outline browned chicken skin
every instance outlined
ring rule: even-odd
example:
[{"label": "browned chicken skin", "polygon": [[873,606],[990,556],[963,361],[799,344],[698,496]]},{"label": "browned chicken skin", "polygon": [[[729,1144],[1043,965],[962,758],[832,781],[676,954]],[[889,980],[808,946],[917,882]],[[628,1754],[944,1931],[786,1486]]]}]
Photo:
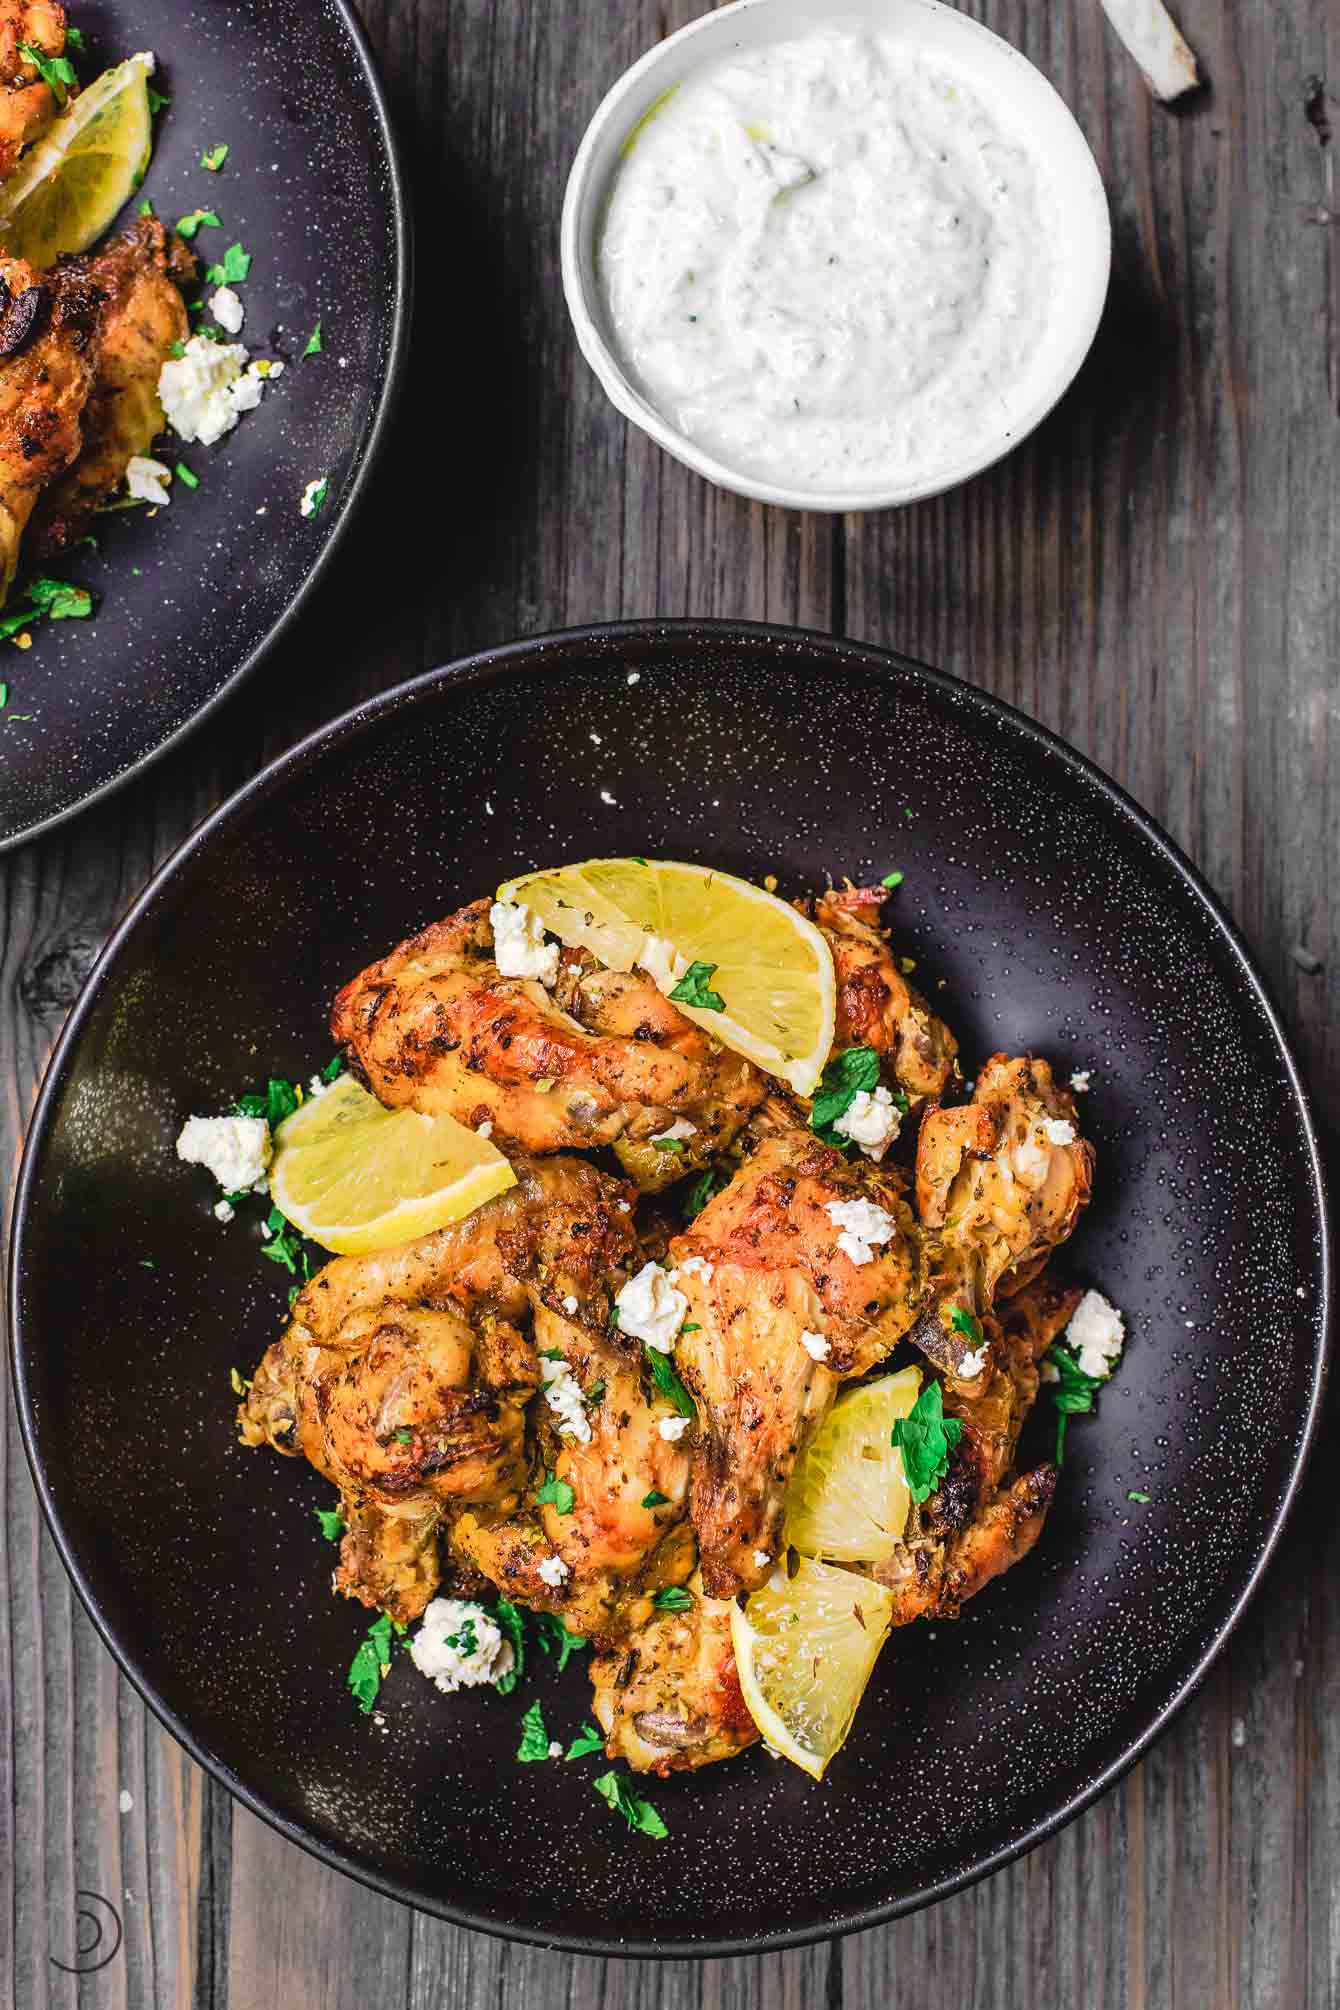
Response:
[{"label": "browned chicken skin", "polygon": [[58,108],[55,97],[30,57],[23,55],[23,45],[39,50],[44,56],[57,57],[64,52],[66,40],[66,8],[52,0],[0,0],[0,182],[11,178],[25,149],[48,128]]},{"label": "browned chicken skin", "polygon": [[633,1771],[664,1776],[674,1771],[696,1769],[734,1756],[760,1738],[741,1693],[731,1639],[731,1601],[708,1597],[699,1578],[690,1582],[694,1602],[684,1611],[656,1614],[616,1648],[594,1658],[591,1668],[596,1722],[605,1733],[607,1757],[625,1760]]},{"label": "browned chicken skin", "polygon": [[854,1046],[870,1046],[880,1055],[891,1084],[897,1084],[913,1108],[939,1101],[956,1075],[957,1042],[950,1031],[906,979],[891,948],[888,933],[879,927],[879,913],[888,896],[882,887],[830,889],[814,899],[796,903],[821,929],[833,954],[836,984],[835,1053]]},{"label": "browned chicken skin", "polygon": [[175,343],[188,339],[189,323],[181,289],[194,277],[197,262],[188,248],[155,218],[143,218],[129,231],[111,240],[88,264],[91,280],[105,296],[96,372],[82,421],[82,446],[75,464],[43,494],[33,518],[32,538],[39,556],[51,556],[73,544],[86,532],[93,513],[119,487],[132,457],[145,454],[166,423],[158,392],[159,374]]}]

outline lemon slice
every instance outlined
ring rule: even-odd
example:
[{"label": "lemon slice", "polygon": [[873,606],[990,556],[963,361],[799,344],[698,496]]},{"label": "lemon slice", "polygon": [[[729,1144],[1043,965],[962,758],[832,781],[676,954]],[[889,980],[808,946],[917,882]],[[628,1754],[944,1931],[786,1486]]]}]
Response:
[{"label": "lemon slice", "polygon": [[146,81],[156,67],[153,55],[144,52],[103,73],[59,114],[43,137],[28,152],[0,197],[0,239],[9,253],[41,268],[50,267],[61,254],[83,252],[101,236],[140,184],[152,151],[152,122]]},{"label": "lemon slice", "polygon": [[676,999],[690,1019],[802,1095],[812,1094],[830,1054],[834,1033],[835,983],[831,951],[818,929],[787,903],[739,878],[700,865],[615,858],[522,875],[499,888],[498,900],[526,904],[565,945],[585,947],[610,969],[645,968],[665,994],[672,996],[689,965],[710,966],[706,987],[724,1002],[721,1010]]},{"label": "lemon slice", "polygon": [[920,1392],[921,1370],[913,1365],[840,1396],[796,1467],[786,1497],[785,1541],[807,1555],[846,1563],[875,1564],[891,1557],[903,1534],[911,1504],[900,1452],[891,1445],[893,1424],[910,1413]]},{"label": "lemon slice", "polygon": [[457,1220],[516,1183],[509,1161],[490,1143],[449,1116],[428,1117],[406,1109],[387,1110],[347,1075],[319,1097],[308,1100],[278,1127],[270,1179],[271,1197],[289,1221],[315,1242],[337,1254],[365,1254],[417,1238]]},{"label": "lemon slice", "polygon": [[887,1588],[851,1572],[803,1557],[793,1578],[780,1565],[742,1607],[731,1607],[732,1641],[743,1697],[760,1732],[775,1750],[818,1780],[845,1740],[891,1623],[892,1597]]}]

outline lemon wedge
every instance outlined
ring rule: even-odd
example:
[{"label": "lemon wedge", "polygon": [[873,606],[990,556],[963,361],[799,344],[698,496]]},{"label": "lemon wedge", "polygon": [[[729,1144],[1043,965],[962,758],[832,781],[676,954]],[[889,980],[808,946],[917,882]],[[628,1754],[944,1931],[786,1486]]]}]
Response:
[{"label": "lemon wedge", "polygon": [[152,152],[152,124],[147,81],[156,66],[152,54],[142,53],[103,73],[57,116],[44,136],[25,154],[19,168],[0,194],[0,237],[7,251],[41,269],[51,266],[61,254],[83,252],[101,236],[141,183]]},{"label": "lemon wedge", "polygon": [[911,1366],[840,1395],[797,1465],[786,1496],[785,1541],[806,1555],[844,1563],[875,1565],[892,1555],[903,1535],[911,1505],[900,1452],[890,1444],[894,1422],[909,1415],[920,1392],[921,1370]]},{"label": "lemon wedge", "polygon": [[499,888],[498,900],[527,905],[566,946],[583,946],[607,967],[624,971],[638,965],[700,1026],[802,1095],[812,1094],[829,1057],[834,1034],[835,982],[831,952],[819,929],[786,902],[739,878],[700,865],[616,857],[522,875]]},{"label": "lemon wedge", "polygon": [[457,1220],[515,1184],[515,1173],[506,1158],[490,1143],[449,1116],[428,1117],[407,1109],[388,1110],[347,1075],[336,1081],[322,1096],[308,1100],[277,1128],[270,1178],[271,1197],[286,1217],[309,1238],[336,1254],[362,1255],[418,1238]]},{"label": "lemon wedge", "polygon": [[742,1693],[754,1722],[773,1749],[818,1780],[845,1740],[891,1623],[892,1597],[887,1588],[848,1571],[803,1557],[794,1577],[782,1565],[731,1614],[732,1640]]}]

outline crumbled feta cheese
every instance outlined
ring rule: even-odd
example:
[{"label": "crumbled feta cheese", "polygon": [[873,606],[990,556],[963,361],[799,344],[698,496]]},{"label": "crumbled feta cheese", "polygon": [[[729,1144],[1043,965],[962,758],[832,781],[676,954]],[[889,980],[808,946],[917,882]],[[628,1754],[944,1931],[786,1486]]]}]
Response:
[{"label": "crumbled feta cheese", "polygon": [[551,1740],[548,1749],[548,1756],[552,1761],[562,1757],[563,1747],[560,1741],[556,1740]]},{"label": "crumbled feta cheese", "polygon": [[688,1300],[674,1286],[668,1273],[654,1262],[647,1262],[635,1276],[623,1285],[615,1300],[621,1330],[664,1354],[669,1354],[688,1310]]},{"label": "crumbled feta cheese", "polygon": [[233,429],[241,415],[259,405],[266,378],[257,365],[249,365],[247,350],[242,345],[215,342],[198,334],[189,339],[181,356],[164,362],[157,386],[169,425],[183,440],[212,444]]},{"label": "crumbled feta cheese", "polygon": [[222,1223],[227,1224],[235,1219],[235,1210],[227,1199],[221,1199],[214,1205],[213,1212],[216,1219]]},{"label": "crumbled feta cheese", "polygon": [[691,1255],[680,1262],[674,1271],[670,1273],[672,1283],[677,1281],[680,1274],[699,1277],[704,1283],[710,1282],[714,1274],[714,1266],[701,1256]]},{"label": "crumbled feta cheese", "polygon": [[995,1162],[1009,1180],[1016,1174],[1027,1186],[1037,1188],[1047,1180],[1051,1165],[1050,1152],[1030,1136],[1014,1147],[1011,1174],[1010,1161],[1004,1152]]},{"label": "crumbled feta cheese", "polygon": [[847,1110],[833,1122],[833,1130],[858,1144],[865,1156],[876,1162],[882,1160],[889,1146],[899,1135],[902,1114],[895,1105],[890,1091],[881,1085],[872,1092],[857,1090]]},{"label": "crumbled feta cheese", "polygon": [[240,333],[244,323],[244,310],[241,298],[231,286],[224,285],[217,288],[210,298],[209,307],[213,319],[227,334],[234,335]]},{"label": "crumbled feta cheese", "polygon": [[816,1362],[826,1360],[830,1353],[830,1343],[824,1336],[812,1331],[807,1330],[801,1332],[800,1341],[806,1351]]},{"label": "crumbled feta cheese", "polygon": [[987,1365],[989,1354],[988,1348],[984,1345],[979,1348],[965,1353],[962,1358],[955,1373],[957,1379],[970,1380],[981,1374]]},{"label": "crumbled feta cheese", "polygon": [[753,1560],[756,1567],[760,1569],[768,1568],[772,1560],[768,1552],[756,1549],[753,1553]]},{"label": "crumbled feta cheese", "polygon": [[1066,1120],[1049,1119],[1044,1121],[1042,1128],[1047,1141],[1054,1146],[1065,1146],[1075,1142],[1076,1134],[1073,1124]]},{"label": "crumbled feta cheese", "polygon": [[269,1126],[265,1118],[238,1116],[213,1118],[191,1117],[182,1129],[176,1142],[177,1157],[187,1163],[202,1165],[211,1172],[226,1193],[262,1182],[271,1160],[272,1149]]},{"label": "crumbled feta cheese", "polygon": [[567,1294],[562,1301],[564,1312],[570,1317],[574,1316],[579,1310],[579,1301],[575,1294]]},{"label": "crumbled feta cheese", "polygon": [[1091,1069],[1073,1071],[1069,1079],[1069,1087],[1077,1093],[1086,1093],[1091,1087]]},{"label": "crumbled feta cheese", "polygon": [[515,1658],[512,1646],[503,1636],[494,1618],[484,1607],[472,1601],[441,1597],[433,1599],[425,1609],[421,1626],[409,1642],[409,1653],[417,1669],[446,1695],[465,1688],[493,1684],[512,1670]]},{"label": "crumbled feta cheese", "polygon": [[490,925],[494,934],[495,959],[500,975],[535,978],[548,988],[557,981],[560,952],[558,943],[545,944],[542,920],[523,904],[495,902],[490,909]]},{"label": "crumbled feta cheese", "polygon": [[151,457],[136,455],[129,460],[126,467],[127,494],[131,499],[157,506],[168,505],[171,499],[168,485],[172,478],[171,470],[163,463]]},{"label": "crumbled feta cheese", "polygon": [[315,516],[324,503],[328,488],[328,477],[320,476],[308,481],[300,501],[300,514],[305,520]]},{"label": "crumbled feta cheese", "polygon": [[333,1084],[324,1080],[320,1075],[314,1075],[310,1078],[307,1088],[308,1099],[316,1100],[325,1094]]},{"label": "crumbled feta cheese", "polygon": [[872,1261],[875,1247],[891,1240],[895,1232],[896,1224],[893,1217],[883,1209],[864,1199],[826,1204],[826,1211],[833,1224],[842,1231],[838,1237],[838,1246],[858,1267]]},{"label": "crumbled feta cheese", "polygon": [[556,1554],[543,1559],[537,1566],[537,1574],[543,1583],[553,1588],[559,1588],[569,1575],[569,1566]]},{"label": "crumbled feta cheese", "polygon": [[493,1121],[485,1119],[476,1126],[476,1134],[486,1141],[491,1138],[493,1131]]},{"label": "crumbled feta cheese", "polygon": [[1080,1302],[1066,1329],[1066,1341],[1076,1355],[1080,1369],[1086,1374],[1101,1379],[1109,1377],[1122,1352],[1125,1336],[1124,1320],[1121,1313],[1100,1293],[1091,1288]]},{"label": "crumbled feta cheese", "polygon": [[589,1443],[593,1433],[587,1417],[583,1392],[566,1363],[542,1357],[540,1364],[546,1403],[555,1416],[559,1435],[583,1443]]},{"label": "crumbled feta cheese", "polygon": [[684,1416],[661,1419],[658,1427],[659,1435],[667,1442],[677,1442],[688,1429],[690,1420]]},{"label": "crumbled feta cheese", "polygon": [[697,1127],[683,1118],[675,1120],[669,1128],[652,1136],[651,1141],[653,1145],[669,1142],[682,1141],[697,1135]]}]

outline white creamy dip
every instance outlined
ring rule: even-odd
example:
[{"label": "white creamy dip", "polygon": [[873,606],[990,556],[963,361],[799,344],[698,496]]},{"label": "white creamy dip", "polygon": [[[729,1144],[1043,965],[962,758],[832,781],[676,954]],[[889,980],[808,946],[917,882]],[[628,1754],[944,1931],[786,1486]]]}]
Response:
[{"label": "white creamy dip", "polygon": [[1041,345],[1055,280],[1026,134],[1005,129],[946,60],[891,36],[831,28],[705,65],[668,96],[632,137],[613,185],[598,246],[599,274],[619,359],[641,392],[675,428],[734,471],[786,485],[828,491],[924,479],[994,440],[1004,447],[1028,399],[1027,375]]}]

